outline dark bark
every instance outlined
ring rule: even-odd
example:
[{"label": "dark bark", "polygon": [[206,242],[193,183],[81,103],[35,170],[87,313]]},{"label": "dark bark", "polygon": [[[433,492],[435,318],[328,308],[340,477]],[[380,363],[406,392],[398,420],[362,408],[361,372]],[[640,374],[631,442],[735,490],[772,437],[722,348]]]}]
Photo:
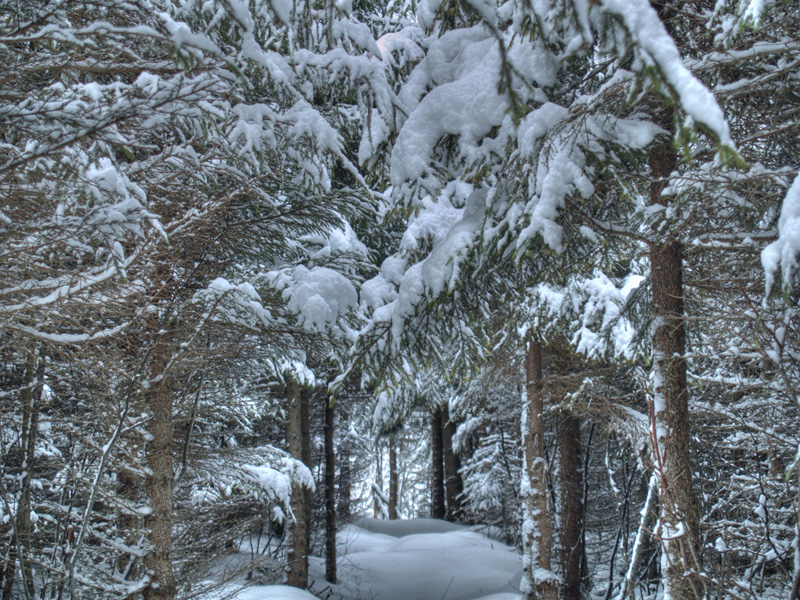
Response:
[{"label": "dark bark", "polygon": [[[654,321],[652,344],[656,386],[654,390],[653,425],[654,467],[659,476],[660,505],[662,530],[662,547],[667,554],[663,576],[675,600],[685,600],[702,597],[702,585],[695,577],[685,576],[688,571],[700,571],[699,507],[691,479],[693,470],[690,461],[690,435],[687,379],[682,244],[669,233],[650,244],[651,283]],[[661,195],[677,162],[676,152],[667,140],[653,146],[649,154],[649,164],[653,181],[650,188],[651,204],[669,204],[672,199]],[[669,120],[666,111],[661,118],[661,126],[666,126]],[[675,536],[677,530],[684,530],[684,535]]]},{"label": "dark bark", "polygon": [[551,570],[552,536],[552,527],[546,478],[547,464],[544,452],[543,389],[543,365],[541,342],[533,335],[527,339],[525,364],[526,420],[524,424],[523,449],[525,456],[525,471],[522,475],[526,480],[523,485],[524,519],[531,527],[523,527],[523,551],[525,559],[523,565],[523,576],[525,587],[525,600],[556,600],[558,595],[557,579]]},{"label": "dark bark", "polygon": [[445,405],[441,410],[443,429],[443,449],[447,507],[446,516],[447,521],[455,521],[459,519],[462,513],[462,504],[463,482],[460,471],[461,465],[460,459],[453,449],[453,440],[456,430],[456,425],[450,421],[449,408]]},{"label": "dark bark", "polygon": [[328,397],[323,397],[325,402],[325,429],[324,433],[325,455],[325,484],[326,506],[326,541],[325,554],[326,580],[332,583],[337,583],[336,560],[336,501],[335,478],[336,468],[334,438],[334,428],[335,410],[334,405]]},{"label": "dark bark", "polygon": [[340,448],[340,457],[338,495],[338,508],[337,510],[338,518],[345,522],[350,520],[352,513],[351,509],[352,499],[352,468],[350,464],[351,454],[351,450],[349,444],[345,443]]},{"label": "dark bark", "polygon": [[432,518],[445,519],[445,493],[443,457],[443,438],[442,415],[440,408],[432,412],[431,421],[432,449],[431,490],[432,509],[431,514]]},{"label": "dark bark", "polygon": [[[352,449],[351,442],[346,434],[343,437],[339,447],[339,453],[340,457],[339,464],[338,508],[338,518],[345,522],[349,521],[351,514],[352,492],[352,473],[350,461]],[[347,409],[340,409],[339,413],[340,417],[341,429],[346,432],[349,431],[349,415]]]},{"label": "dark bark", "polygon": [[144,518],[151,550],[144,557],[144,566],[150,577],[150,582],[143,592],[144,600],[174,600],[177,590],[171,558],[174,472],[173,467],[173,396],[169,388],[165,371],[170,353],[169,336],[162,334],[154,347],[150,368],[151,385],[144,394],[150,417],[147,429],[149,435],[145,447],[145,455],[149,469],[145,482],[145,491],[152,511]]},{"label": "dark bark", "polygon": [[[314,466],[312,451],[312,442],[310,428],[310,404],[312,389],[306,386],[301,386],[300,390],[301,404],[302,457],[302,461],[311,472],[314,473]],[[306,541],[306,548],[310,551],[311,541],[311,522],[313,509],[314,505],[313,500],[314,498],[312,490],[306,487],[302,488],[304,501],[304,518],[308,524],[305,529]]]},{"label": "dark bark", "polygon": [[[287,585],[304,589],[308,586],[308,543],[310,531],[309,527],[307,493],[306,489],[295,483],[292,488],[290,501],[295,520],[289,526],[290,539],[287,557]],[[288,406],[286,438],[289,455],[298,460],[303,461],[305,452],[306,443],[304,435],[308,428],[303,421],[308,415],[307,406],[307,395],[298,383],[288,377],[286,388]]]},{"label": "dark bark", "polygon": [[388,516],[389,520],[396,520],[398,517],[398,498],[399,476],[397,462],[397,457],[396,440],[393,434],[389,439],[389,493]]},{"label": "dark bark", "polygon": [[3,599],[10,598],[12,593],[17,561],[19,561],[20,570],[25,598],[35,598],[35,587],[31,557],[32,522],[30,518],[31,508],[31,486],[33,477],[35,454],[35,447],[37,440],[44,372],[44,359],[31,352],[28,358],[25,380],[27,385],[21,394],[22,414],[22,424],[20,444],[22,459],[21,479],[14,526],[14,541],[8,552],[4,571]]},{"label": "dark bark", "polygon": [[[122,468],[117,474],[118,487],[117,495],[122,501],[124,505],[135,505],[139,488],[139,482],[135,474],[128,470]],[[138,518],[133,512],[123,508],[117,520],[117,528],[127,545],[131,547],[135,547],[137,535]],[[131,578],[136,565],[136,554],[121,553],[117,561],[117,568],[122,577],[127,580]]]},{"label": "dark bark", "polygon": [[382,516],[383,495],[382,484],[383,480],[382,457],[382,450],[380,446],[380,442],[378,442],[375,449],[376,465],[376,476],[372,492],[373,496],[373,517],[377,519]]},{"label": "dark bark", "polygon": [[583,516],[582,483],[580,421],[575,416],[566,414],[559,430],[558,441],[561,496],[562,544],[562,569],[564,584],[562,600],[580,600],[582,578],[581,569],[583,550],[582,530]]}]

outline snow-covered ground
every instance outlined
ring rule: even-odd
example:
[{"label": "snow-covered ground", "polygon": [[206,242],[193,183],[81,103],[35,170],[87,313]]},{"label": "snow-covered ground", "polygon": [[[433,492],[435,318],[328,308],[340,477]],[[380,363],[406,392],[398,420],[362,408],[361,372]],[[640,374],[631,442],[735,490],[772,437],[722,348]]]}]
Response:
[{"label": "snow-covered ground", "polygon": [[[338,537],[339,558],[337,562],[339,584],[331,584],[324,580],[324,560],[311,557],[310,575],[314,583],[312,589],[317,597],[329,600],[519,600],[522,596],[518,593],[522,566],[521,556],[510,547],[493,540],[467,527],[430,519],[395,521],[363,519],[339,532]],[[236,596],[236,600],[312,600],[315,596],[299,590],[282,586],[253,586],[242,591]]]}]

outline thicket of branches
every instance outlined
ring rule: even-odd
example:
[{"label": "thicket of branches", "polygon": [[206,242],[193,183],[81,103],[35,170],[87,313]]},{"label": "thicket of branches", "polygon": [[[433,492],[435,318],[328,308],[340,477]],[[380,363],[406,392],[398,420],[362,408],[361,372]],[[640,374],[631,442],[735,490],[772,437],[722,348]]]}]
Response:
[{"label": "thicket of branches", "polygon": [[7,65],[0,83],[0,587],[1,599],[143,597],[154,600],[191,596],[222,554],[251,550],[246,575],[279,580],[288,553],[290,583],[307,585],[307,553],[323,549],[335,565],[334,523],[368,507],[378,517],[431,515],[486,526],[525,555],[525,598],[788,598],[800,597],[798,494],[800,368],[798,289],[800,15],[794,2],[426,2],[419,3],[121,0],[0,2],[0,54]]}]

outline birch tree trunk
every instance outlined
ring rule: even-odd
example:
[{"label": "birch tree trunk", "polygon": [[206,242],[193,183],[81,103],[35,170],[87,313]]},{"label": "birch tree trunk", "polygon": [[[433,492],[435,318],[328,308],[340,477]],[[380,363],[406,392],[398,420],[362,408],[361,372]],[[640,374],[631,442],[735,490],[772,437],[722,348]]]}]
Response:
[{"label": "birch tree trunk", "polygon": [[522,543],[523,547],[523,574],[521,589],[525,600],[556,600],[558,596],[558,577],[551,571],[552,527],[546,479],[547,465],[544,453],[543,390],[542,348],[538,339],[530,334],[526,341],[525,372],[525,395],[523,405],[522,430],[524,461],[521,488],[523,507]]}]

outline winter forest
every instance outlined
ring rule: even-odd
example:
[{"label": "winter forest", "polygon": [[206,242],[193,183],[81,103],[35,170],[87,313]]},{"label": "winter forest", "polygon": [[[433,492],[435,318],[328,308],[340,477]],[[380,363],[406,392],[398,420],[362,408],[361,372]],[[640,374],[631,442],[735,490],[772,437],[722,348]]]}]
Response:
[{"label": "winter forest", "polygon": [[0,600],[181,599],[474,600],[799,600],[800,579],[800,3],[782,0],[0,0]]}]

